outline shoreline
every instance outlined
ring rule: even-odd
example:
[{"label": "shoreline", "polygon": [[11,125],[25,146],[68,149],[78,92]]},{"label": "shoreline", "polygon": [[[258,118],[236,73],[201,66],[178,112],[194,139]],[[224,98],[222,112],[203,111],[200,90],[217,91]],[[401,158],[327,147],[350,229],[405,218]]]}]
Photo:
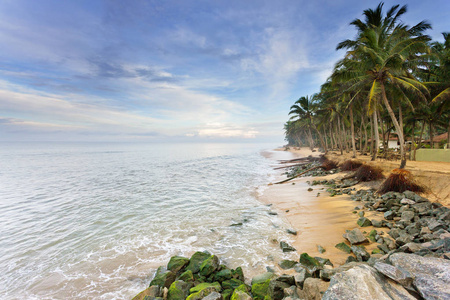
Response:
[{"label": "shoreline", "polygon": [[[450,296],[447,288],[450,283],[450,209],[410,191],[401,193],[391,192],[377,196],[376,189],[382,180],[356,184],[345,180],[344,185],[339,183],[344,174],[333,168],[329,171],[313,171],[306,176],[295,178],[288,183],[274,185],[270,184],[257,199],[273,209],[273,213],[286,221],[296,233],[288,229],[296,241],[289,244],[274,240],[281,246],[276,251],[295,253],[300,259],[273,261],[277,266],[267,266],[267,272],[246,278],[240,266],[233,270],[214,254],[207,252],[197,252],[190,258],[175,256],[171,258],[166,268],[160,267],[147,289],[138,294],[133,300],[156,299],[172,300],[177,299],[199,300],[268,299],[276,300],[289,299],[359,299],[363,294],[365,299],[392,298],[406,299],[429,298],[443,299]],[[288,156],[318,156],[322,154],[303,149],[295,152],[279,151],[268,151],[262,155],[274,160]],[[277,177],[277,182],[286,177],[282,168]],[[309,162],[309,169],[319,163]]]}]

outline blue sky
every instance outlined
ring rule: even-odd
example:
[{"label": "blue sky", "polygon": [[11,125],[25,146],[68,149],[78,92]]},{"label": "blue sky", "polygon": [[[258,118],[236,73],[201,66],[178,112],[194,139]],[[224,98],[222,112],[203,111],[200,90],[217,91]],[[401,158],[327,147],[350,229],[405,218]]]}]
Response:
[{"label": "blue sky", "polygon": [[[0,140],[9,141],[268,141],[283,143],[283,124],[287,119],[290,105],[299,97],[315,93],[330,74],[334,64],[344,53],[335,51],[336,44],[345,39],[354,37],[355,30],[347,24],[355,18],[361,18],[363,9],[376,7],[379,1],[189,1],[155,1],[133,0],[128,1],[2,0],[0,6]],[[433,29],[427,33],[441,41],[441,32],[450,30],[450,0],[434,1],[385,1],[385,8],[398,4],[408,4],[408,12],[403,19],[406,24],[413,25],[425,19],[432,23]]]}]

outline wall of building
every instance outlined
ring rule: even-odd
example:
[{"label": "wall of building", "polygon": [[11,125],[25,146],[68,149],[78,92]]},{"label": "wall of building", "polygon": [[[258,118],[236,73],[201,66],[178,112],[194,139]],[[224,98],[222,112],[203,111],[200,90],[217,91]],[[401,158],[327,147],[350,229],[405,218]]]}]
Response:
[{"label": "wall of building", "polygon": [[416,153],[416,160],[419,161],[431,161],[446,162],[450,162],[450,149],[418,149]]}]

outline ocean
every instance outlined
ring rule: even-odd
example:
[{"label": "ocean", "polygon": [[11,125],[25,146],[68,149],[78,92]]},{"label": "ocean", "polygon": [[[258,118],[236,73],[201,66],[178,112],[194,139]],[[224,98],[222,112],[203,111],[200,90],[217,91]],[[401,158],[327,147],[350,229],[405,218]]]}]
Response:
[{"label": "ocean", "polygon": [[271,166],[276,162],[263,156],[275,145],[209,143],[173,144],[66,143],[0,143],[0,271],[0,299],[129,299],[147,287],[157,267],[166,264],[172,255],[190,256],[196,251],[208,251],[219,256],[222,262],[232,267],[242,266],[248,278],[266,270],[266,266],[275,265],[279,259],[292,258],[291,254],[282,254],[278,241],[291,241],[293,237],[286,233],[289,224],[279,216],[268,214],[273,208],[258,201],[258,197],[277,174]]}]

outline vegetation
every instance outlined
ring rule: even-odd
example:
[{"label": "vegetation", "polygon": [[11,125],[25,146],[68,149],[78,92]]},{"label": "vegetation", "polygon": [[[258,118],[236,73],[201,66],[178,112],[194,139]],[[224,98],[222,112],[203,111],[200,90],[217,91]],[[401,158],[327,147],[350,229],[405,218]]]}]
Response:
[{"label": "vegetation", "polygon": [[396,5],[383,12],[384,3],[380,3],[375,9],[368,9],[363,12],[364,19],[356,19],[349,24],[356,28],[357,34],[353,40],[348,39],[338,44],[336,48],[346,50],[345,56],[337,62],[332,74],[322,86],[320,91],[312,96],[300,97],[290,108],[291,119],[284,125],[286,138],[290,145],[307,145],[312,149],[318,145],[326,152],[331,149],[348,152],[352,151],[354,158],[358,150],[363,155],[370,152],[373,161],[377,156],[388,157],[389,141],[394,138],[398,141],[400,169],[406,167],[407,151],[412,152],[411,159],[415,159],[415,150],[429,143],[431,148],[442,145],[434,142],[432,137],[445,132],[450,133],[450,33],[443,33],[444,42],[433,41],[425,32],[432,27],[427,21],[422,21],[413,26],[409,26],[401,22],[400,17],[407,13],[407,7]]}]

